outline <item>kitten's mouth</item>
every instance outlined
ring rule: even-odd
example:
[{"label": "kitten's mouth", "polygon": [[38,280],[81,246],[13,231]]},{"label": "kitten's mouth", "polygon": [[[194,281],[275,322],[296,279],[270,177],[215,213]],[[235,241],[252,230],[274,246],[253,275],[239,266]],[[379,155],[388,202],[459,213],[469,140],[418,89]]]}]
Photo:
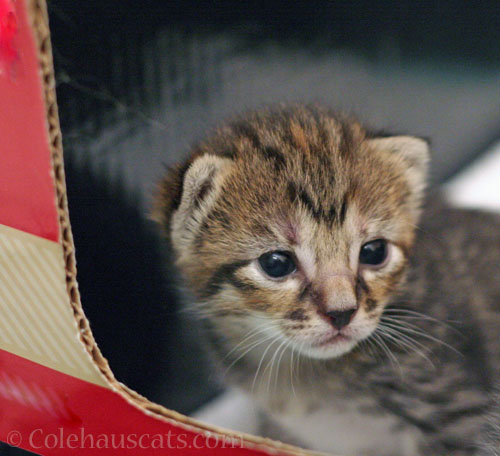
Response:
[{"label": "kitten's mouth", "polygon": [[333,335],[323,339],[312,345],[316,348],[320,347],[324,347],[331,346],[333,345],[344,342],[350,342],[352,339],[348,336],[339,333]]},{"label": "kitten's mouth", "polygon": [[309,340],[308,345],[301,345],[299,349],[301,351],[309,357],[321,359],[336,358],[347,353],[357,344],[358,340],[354,335],[344,333],[340,331],[332,332],[334,331],[329,331],[329,332],[318,337],[314,340]]}]

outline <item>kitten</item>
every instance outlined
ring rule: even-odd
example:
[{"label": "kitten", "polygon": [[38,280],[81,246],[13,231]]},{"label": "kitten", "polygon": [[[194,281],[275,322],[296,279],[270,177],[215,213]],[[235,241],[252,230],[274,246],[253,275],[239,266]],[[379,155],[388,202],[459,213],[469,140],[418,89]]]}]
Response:
[{"label": "kitten", "polygon": [[162,182],[156,200],[156,217],[161,221],[175,250],[177,263],[195,300],[196,313],[204,322],[210,344],[229,383],[234,384],[251,394],[277,426],[293,439],[314,450],[339,454],[400,456],[496,454],[495,443],[480,451],[481,434],[493,442],[496,434],[488,429],[490,393],[500,372],[500,220],[499,216],[447,207],[435,194],[421,212],[429,154],[426,141],[411,136],[380,136],[369,132],[358,122],[317,106],[296,105],[254,112],[222,126],[194,150],[185,165],[171,169]]}]

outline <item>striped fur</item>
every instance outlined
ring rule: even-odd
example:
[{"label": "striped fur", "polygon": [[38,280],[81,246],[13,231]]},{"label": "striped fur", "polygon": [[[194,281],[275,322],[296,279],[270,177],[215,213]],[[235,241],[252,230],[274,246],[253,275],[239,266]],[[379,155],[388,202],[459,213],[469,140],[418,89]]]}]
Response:
[{"label": "striped fur", "polygon": [[[185,164],[169,171],[158,190],[155,213],[171,240],[179,268],[195,298],[194,312],[206,322],[207,334],[227,380],[247,390],[292,437],[317,450],[351,454],[438,455],[471,455],[478,451],[477,436],[484,431],[491,438],[495,433],[485,429],[492,387],[500,372],[495,361],[500,353],[500,222],[497,216],[450,209],[433,196],[420,218],[428,157],[426,142],[409,136],[378,137],[369,133],[360,123],[317,106],[293,105],[253,112],[223,125],[195,149]],[[285,279],[274,280],[265,275],[256,260],[269,251],[289,251],[297,263],[297,270]],[[382,238],[389,240],[389,258],[379,269],[360,266],[357,259],[363,243]],[[349,325],[336,334],[325,315],[354,305],[358,309]]]}]

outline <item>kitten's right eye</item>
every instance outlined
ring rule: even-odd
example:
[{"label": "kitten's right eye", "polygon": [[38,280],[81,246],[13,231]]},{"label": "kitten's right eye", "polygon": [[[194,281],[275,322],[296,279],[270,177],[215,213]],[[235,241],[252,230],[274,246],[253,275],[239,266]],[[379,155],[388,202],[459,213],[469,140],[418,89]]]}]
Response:
[{"label": "kitten's right eye", "polygon": [[273,278],[279,278],[284,277],[292,273],[296,270],[296,265],[290,253],[286,252],[278,251],[266,253],[259,257],[258,261],[263,271],[268,275]]}]

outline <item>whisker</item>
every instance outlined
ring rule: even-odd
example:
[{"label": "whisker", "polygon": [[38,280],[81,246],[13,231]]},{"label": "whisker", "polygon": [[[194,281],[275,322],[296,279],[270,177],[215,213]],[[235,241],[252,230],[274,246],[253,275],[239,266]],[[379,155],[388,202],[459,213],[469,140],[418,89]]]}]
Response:
[{"label": "whisker", "polygon": [[440,243],[444,243],[444,239],[439,237],[432,233],[426,230],[415,224],[410,223],[412,222],[408,222],[406,223],[422,233],[427,235],[436,241]]},{"label": "whisker", "polygon": [[259,345],[267,341],[280,336],[273,335],[269,335],[269,336],[265,338],[252,343],[247,346],[247,349],[228,366],[225,371],[226,375],[230,369],[241,359],[248,353]]},{"label": "whisker", "polygon": [[460,356],[465,356],[461,352],[454,347],[443,341],[442,340],[428,334],[419,329],[415,329],[406,326],[401,323],[403,322],[398,322],[398,325],[391,323],[384,323],[388,326],[393,327],[402,331],[405,331],[409,333],[414,334],[427,339],[435,342],[451,350]]},{"label": "whisker", "polygon": [[[390,328],[384,327],[384,335],[391,340],[396,344],[407,350],[412,350],[420,356],[429,362],[434,369],[436,369],[435,365],[429,357],[423,351],[426,347],[414,340],[397,331]],[[419,344],[423,348],[421,349],[419,348]]]},{"label": "whisker", "polygon": [[302,342],[297,353],[298,354],[297,359],[297,378],[300,379],[300,371],[303,359],[304,359],[304,356],[301,356],[301,354],[305,345],[305,341],[302,341]]},{"label": "whisker", "polygon": [[382,322],[386,322],[400,325],[415,329],[421,329],[416,325],[411,323],[404,320],[401,320],[399,316],[396,318],[383,315],[380,320]]},{"label": "whisker", "polygon": [[387,345],[380,334],[374,331],[373,335],[377,338],[373,340],[378,340],[379,344],[382,348],[389,358],[392,364],[397,366],[400,372],[400,375],[402,378],[403,374],[402,369],[398,359],[397,358],[392,352]]},{"label": "whisker", "polygon": [[228,352],[223,359],[224,360],[230,356],[234,351],[238,350],[241,345],[245,343],[247,340],[257,336],[271,329],[277,328],[275,324],[271,324],[264,327],[260,327],[254,328],[247,333],[246,334],[243,339]]},{"label": "whisker", "polygon": [[386,325],[385,323],[381,322],[380,325],[385,331],[388,331],[397,334],[399,337],[404,338],[408,341],[411,341],[417,348],[421,348],[423,350],[431,351],[429,350],[431,349],[410,336],[399,331],[399,327],[391,326]]},{"label": "whisker", "polygon": [[278,354],[282,346],[286,344],[288,341],[286,338],[277,348],[274,352],[273,355],[267,365],[263,372],[264,376],[266,372],[271,365],[271,367],[269,372],[267,388],[268,392],[269,393],[273,370],[274,366],[274,362],[276,357]]},{"label": "whisker", "polygon": [[290,365],[290,383],[292,391],[294,396],[297,397],[296,394],[293,381],[294,377],[294,356],[295,348],[293,345],[292,340],[291,342],[291,346]]},{"label": "whisker", "polygon": [[419,319],[431,321],[444,326],[462,335],[460,331],[449,323],[461,324],[461,322],[457,320],[441,320],[414,310],[392,307],[390,307],[385,309],[382,315],[387,314],[396,314],[398,318],[415,319]]},{"label": "whisker", "polygon": [[281,335],[279,334],[274,337],[274,340],[270,343],[261,356],[252,384],[252,392],[253,392],[261,367],[267,353],[274,344],[281,339]]},{"label": "whisker", "polygon": [[292,342],[291,338],[282,350],[280,355],[277,361],[277,365],[275,379],[274,388],[276,391],[278,382],[279,376],[279,370],[281,361],[288,348]]},{"label": "whisker", "polygon": [[379,359],[379,353],[377,353],[377,347],[371,337],[364,339],[360,342],[360,346],[363,348],[369,349],[370,351],[371,356],[377,360]]}]

